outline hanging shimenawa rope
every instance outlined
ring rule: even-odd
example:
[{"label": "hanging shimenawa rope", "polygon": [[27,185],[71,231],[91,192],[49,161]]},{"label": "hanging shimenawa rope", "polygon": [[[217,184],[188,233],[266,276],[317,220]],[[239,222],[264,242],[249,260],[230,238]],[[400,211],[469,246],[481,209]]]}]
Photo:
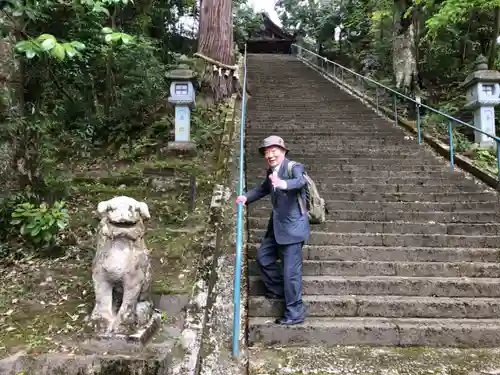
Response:
[{"label": "hanging shimenawa rope", "polygon": [[[228,65],[206,56],[198,52],[193,55],[203,60],[212,65],[212,79],[210,79],[210,85],[212,90],[216,96],[215,100],[217,101],[228,96],[233,92],[238,92],[239,94],[240,89],[238,69],[238,65]],[[234,78],[229,81],[230,77]]]},{"label": "hanging shimenawa rope", "polygon": [[238,66],[236,65],[228,65],[220,62],[216,60],[206,56],[198,52],[193,55],[196,57],[198,57],[212,64],[216,65],[220,68],[228,69],[232,71],[234,71],[238,69]]}]

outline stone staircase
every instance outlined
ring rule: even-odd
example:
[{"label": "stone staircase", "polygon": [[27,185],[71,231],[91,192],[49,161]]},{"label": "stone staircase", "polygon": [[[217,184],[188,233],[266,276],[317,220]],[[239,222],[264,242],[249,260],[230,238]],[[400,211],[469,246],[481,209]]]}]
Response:
[{"label": "stone staircase", "polygon": [[248,207],[249,233],[249,344],[319,345],[324,344],[352,345],[356,344],[400,346],[500,346],[500,218],[497,193],[459,171],[452,171],[445,159],[437,156],[426,146],[420,146],[400,128],[392,124],[291,56],[249,55],[248,60],[248,78],[253,90],[248,105],[246,165],[248,187],[256,186],[265,176],[265,163],[256,151],[262,138],[272,134],[282,136],[290,149],[290,159],[304,163],[308,172],[315,180],[330,209],[328,223],[311,226],[312,238],[304,248],[303,281],[304,301],[309,307],[309,316],[304,325],[289,327],[275,325],[273,319],[281,314],[282,302],[265,300],[254,257],[269,216],[270,200],[266,198]]}]

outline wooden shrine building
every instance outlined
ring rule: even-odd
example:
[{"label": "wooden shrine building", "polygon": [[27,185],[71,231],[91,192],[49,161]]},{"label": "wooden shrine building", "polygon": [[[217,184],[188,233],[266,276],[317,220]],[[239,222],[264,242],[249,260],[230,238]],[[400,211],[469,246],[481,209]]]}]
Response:
[{"label": "wooden shrine building", "polygon": [[247,41],[247,49],[248,53],[266,53],[287,54],[291,54],[291,45],[296,42],[296,36],[288,34],[273,22],[265,12],[262,13],[263,21],[263,28],[256,35],[252,35]]}]

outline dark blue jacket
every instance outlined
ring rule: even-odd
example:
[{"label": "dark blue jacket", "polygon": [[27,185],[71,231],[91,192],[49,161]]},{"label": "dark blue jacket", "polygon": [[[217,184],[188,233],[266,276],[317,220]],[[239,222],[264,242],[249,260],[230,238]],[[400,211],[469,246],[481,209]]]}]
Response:
[{"label": "dark blue jacket", "polygon": [[[308,217],[307,212],[301,212],[298,200],[297,194],[306,184],[304,176],[304,165],[296,163],[292,169],[292,179],[288,179],[287,167],[290,160],[285,158],[278,172],[278,176],[287,182],[287,186],[285,190],[277,189],[273,189],[272,184],[268,177],[273,172],[270,167],[266,172],[266,178],[259,187],[250,190],[245,194],[248,205],[270,194],[273,207],[267,230],[266,236],[273,231],[276,242],[281,245],[285,245],[307,241],[310,233]],[[302,199],[305,199],[305,192],[302,191]]]}]

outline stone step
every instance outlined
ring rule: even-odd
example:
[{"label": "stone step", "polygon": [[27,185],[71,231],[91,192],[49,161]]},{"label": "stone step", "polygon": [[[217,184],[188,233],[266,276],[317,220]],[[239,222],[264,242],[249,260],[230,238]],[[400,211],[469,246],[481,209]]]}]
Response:
[{"label": "stone step", "polygon": [[[419,195],[423,193],[444,194],[449,194],[455,198],[454,194],[471,194],[474,200],[474,194],[482,194],[489,193],[488,199],[496,197],[496,193],[484,186],[479,185],[466,181],[460,184],[423,185],[413,184],[370,184],[366,183],[360,184],[339,184],[337,180],[335,184],[328,183],[324,183],[321,179],[317,180],[315,178],[315,183],[321,195],[325,199],[333,199],[336,194],[346,193],[357,194],[378,194],[382,193],[391,195],[398,194],[403,198],[408,195],[411,198],[413,194]],[[249,179],[249,185],[254,186],[262,182],[262,179]]]},{"label": "stone step", "polygon": [[[500,298],[466,298],[391,296],[336,295],[308,295],[303,297],[303,301],[308,307],[308,317],[375,317],[398,318],[447,318],[456,319],[471,318],[475,319],[496,318],[500,315]],[[283,300],[270,300],[264,297],[254,297],[249,298],[249,308],[248,313],[250,317],[280,317],[284,310]]]},{"label": "stone step", "polygon": [[[370,144],[374,141],[383,143],[392,144],[399,141],[409,145],[413,145],[416,138],[408,135],[404,131],[394,132],[390,134],[386,131],[380,130],[384,136],[375,137],[380,133],[376,128],[372,128],[372,131],[368,131],[359,129],[353,131],[347,128],[344,132],[330,131],[324,131],[320,130],[312,132],[308,131],[289,131],[285,128],[279,133],[284,136],[287,144],[291,142],[299,144],[303,142],[310,143],[312,137],[321,141],[336,142],[347,145],[356,142]],[[261,132],[251,129],[245,133],[245,139],[246,143],[259,143],[264,138],[269,135],[269,131]],[[365,136],[361,137],[358,135],[360,130]],[[417,144],[416,147],[424,147]]]},{"label": "stone step", "polygon": [[[301,157],[300,161],[297,159],[294,161],[304,164],[305,167],[311,170],[318,171],[329,171],[329,165],[324,163],[325,159],[329,163],[342,165],[346,164],[363,165],[391,165],[396,164],[405,165],[411,167],[415,166],[415,160],[409,159],[404,159],[399,157],[395,158],[374,158],[368,157],[348,158],[344,156],[338,158],[327,155],[319,157]],[[252,172],[253,169],[261,170],[266,165],[262,157],[259,157],[258,161],[247,162],[246,168],[247,170],[247,174]],[[443,166],[443,160],[435,157],[427,156],[418,160],[423,162],[419,165],[436,165]]]},{"label": "stone step", "polygon": [[[287,145],[290,151],[290,155],[299,160],[302,155],[307,156],[313,156],[315,153],[318,158],[320,153],[324,153],[330,157],[362,158],[367,156],[376,158],[395,157],[399,155],[403,158],[407,157],[424,157],[423,150],[419,149],[405,148],[400,147],[384,149],[382,146],[378,147],[361,149],[356,147],[351,148],[337,147],[332,147],[328,145],[318,145],[314,144],[306,144],[296,145],[291,147]],[[251,150],[259,148],[259,144],[247,149]]]},{"label": "stone step", "polygon": [[[494,223],[470,224],[472,223],[439,223],[429,222],[425,223],[403,222],[365,221],[353,221],[329,220],[324,223],[314,225],[314,230],[319,231],[341,233],[373,233],[378,234],[382,233],[395,234],[437,234],[460,235],[500,235],[500,222]],[[251,229],[263,229],[267,228],[269,218],[249,217],[248,222]]]},{"label": "stone step", "polygon": [[[280,117],[270,118],[252,118],[253,114],[256,110],[249,108],[248,112],[250,116],[247,122],[246,131],[246,135],[277,135],[283,137],[286,143],[289,136],[293,136],[296,131],[306,128],[311,130],[311,136],[314,137],[317,132],[321,134],[327,132],[331,132],[332,129],[337,129],[339,133],[328,134],[327,137],[355,138],[358,133],[365,139],[379,139],[385,136],[391,137],[400,136],[408,136],[409,143],[417,138],[399,129],[392,127],[387,128],[386,125],[380,122],[380,118],[374,118],[370,116],[365,116],[354,122],[351,120],[345,119],[331,120],[331,115],[325,114],[314,118],[306,113],[300,116],[293,114],[293,110],[285,109],[286,113],[281,112]],[[339,129],[346,128],[343,130]],[[375,124],[375,126],[370,125]]]},{"label": "stone step", "polygon": [[[461,176],[451,176],[443,177],[443,175],[439,175],[435,178],[429,177],[428,178],[415,176],[403,177],[388,177],[382,180],[381,178],[376,176],[370,177],[365,177],[349,176],[349,174],[342,173],[342,177],[337,177],[329,184],[348,185],[375,185],[390,186],[405,185],[414,186],[418,188],[425,187],[437,187],[444,186],[451,189],[453,187],[463,190],[473,187],[478,191],[489,189],[488,187],[482,184],[475,183],[473,180],[466,180]],[[262,183],[263,174],[260,178],[247,177],[249,186],[253,186]],[[306,170],[312,178],[316,181],[315,175],[319,172],[313,172],[306,168]],[[326,186],[326,183],[322,182],[320,183]],[[259,171],[262,172],[262,167]],[[378,173],[373,172],[374,175]]]},{"label": "stone step", "polygon": [[[343,140],[338,138],[329,140],[321,136],[311,136],[309,140],[301,142],[293,138],[287,137],[286,146],[291,150],[305,146],[311,146],[331,149],[332,150],[344,150],[347,152],[371,150],[388,151],[396,152],[397,151],[402,151],[402,147],[407,151],[423,151],[423,149],[413,142],[405,139],[397,140],[385,141],[381,139],[369,140],[361,140],[357,141],[353,140]],[[247,140],[245,143],[248,149],[256,148],[257,149],[261,146],[262,139],[256,139],[254,140]]]},{"label": "stone step", "polygon": [[[361,118],[368,117],[376,115],[375,111],[350,98],[335,98],[329,96],[327,92],[323,92],[324,96],[312,98],[304,98],[303,89],[301,93],[300,87],[295,87],[289,86],[286,94],[277,87],[273,90],[262,90],[256,91],[252,98],[253,100],[249,101],[249,109],[260,109],[258,113],[266,112],[270,112],[275,115],[282,113],[285,115],[289,114],[289,110],[296,110],[298,115],[303,115],[305,111],[317,115],[310,118],[313,119],[319,116],[323,116],[328,113],[337,113],[341,119],[354,114]],[[335,108],[325,108],[325,104],[335,105]],[[319,89],[327,89],[324,91],[332,91],[328,86],[324,86]],[[280,106],[274,106],[275,111],[271,112],[274,104]],[[272,96],[272,100],[269,100],[269,96]],[[336,119],[336,117],[330,117],[330,119]]]},{"label": "stone step", "polygon": [[[323,246],[305,245],[303,248],[303,260],[340,261],[352,261],[363,262],[363,261],[384,262],[491,262],[495,263],[500,261],[500,248],[455,248],[417,247],[391,247],[369,246]],[[260,245],[258,242],[248,243],[248,257],[253,260],[256,256],[257,250]]]},{"label": "stone step", "polygon": [[[358,131],[340,130],[326,126],[323,128],[316,128],[313,133],[309,130],[303,130],[303,127],[297,129],[293,129],[284,127],[264,129],[254,128],[251,126],[255,121],[249,118],[247,123],[245,139],[249,139],[250,137],[261,140],[272,134],[273,129],[275,129],[277,135],[288,138],[286,137],[304,137],[310,140],[311,134],[315,137],[331,137],[340,138],[344,140],[369,139],[382,139],[386,140],[395,139],[399,139],[402,137],[408,136],[403,130],[397,129],[385,129],[370,131],[362,130]],[[410,138],[414,136],[409,136]]]},{"label": "stone step", "polygon": [[[283,92],[280,93],[278,86],[273,90],[262,90],[256,91],[252,97],[257,100],[253,100],[249,101],[249,108],[254,109],[265,109],[267,110],[275,108],[275,112],[270,112],[275,115],[282,113],[285,114],[290,113],[284,110],[295,109],[298,115],[302,115],[306,111],[312,112],[319,116],[329,113],[338,113],[339,118],[344,118],[353,114],[357,115],[361,118],[377,115],[374,111],[365,106],[355,99],[351,98],[341,97],[335,98],[325,91],[321,97],[315,97],[305,98],[303,94],[303,88],[290,86],[287,89],[286,94],[282,98]],[[335,104],[336,108],[324,108],[324,104]],[[268,94],[277,93],[269,100]],[[327,91],[331,91],[331,87],[323,86]],[[274,106],[277,104],[281,105],[278,107]],[[334,120],[336,117],[329,117]],[[266,100],[258,100],[259,99],[268,99]],[[351,122],[353,118],[351,115]],[[379,121],[382,119],[378,117]]]},{"label": "stone step", "polygon": [[[427,184],[439,184],[446,181],[449,184],[463,184],[474,183],[480,186],[487,187],[483,183],[476,183],[471,178],[467,179],[463,174],[457,171],[453,172],[446,168],[441,168],[435,171],[409,170],[398,170],[394,171],[382,170],[368,170],[365,168],[357,168],[355,169],[351,167],[350,170],[345,170],[331,169],[325,173],[320,173],[322,182],[328,181],[332,184],[339,183],[344,179],[356,179],[352,182],[369,183],[372,181],[379,184],[387,183],[397,184],[399,179],[407,183],[415,181],[423,181]],[[267,167],[263,164],[257,173],[247,174],[248,181],[257,181],[261,182]],[[308,169],[307,171],[311,177],[316,181],[317,172],[312,171]]]},{"label": "stone step", "polygon": [[[369,276],[364,277],[348,276],[303,276],[303,295],[372,295],[379,296],[384,295],[454,297],[500,297],[500,280],[496,278],[471,278],[463,277],[459,278],[447,277],[411,277],[389,276]],[[249,276],[249,295],[263,296],[265,292],[264,285],[259,276]]]},{"label": "stone step", "polygon": [[[260,109],[253,107],[249,107],[247,112],[249,116],[246,127],[248,135],[265,133],[269,135],[273,134],[283,136],[294,134],[294,132],[305,128],[321,132],[328,132],[336,128],[339,132],[340,136],[354,136],[358,131],[362,134],[364,138],[378,137],[382,134],[389,134],[392,129],[391,135],[405,134],[404,130],[390,127],[383,123],[384,120],[374,114],[374,112],[368,113],[360,113],[355,121],[348,118],[350,115],[336,119],[332,119],[331,114],[324,112],[320,114],[321,108],[315,108],[311,110],[303,109],[303,114],[298,114],[287,106],[274,116],[266,115],[256,115]],[[271,110],[267,109],[264,111],[268,112]]]},{"label": "stone step", "polygon": [[[350,163],[351,164],[331,164],[329,170],[324,172],[327,175],[321,176],[321,180],[330,180],[333,182],[338,171],[355,171],[364,173],[371,171],[387,171],[388,166],[375,164],[371,165],[358,165]],[[454,173],[449,168],[444,165],[417,165],[409,166],[397,164],[391,166],[391,173],[398,172],[412,173],[423,172],[429,172]],[[259,175],[256,177],[263,177],[266,170],[265,164],[263,165]],[[251,174],[247,173],[249,177],[255,176],[257,174]],[[258,161],[263,162],[263,159],[259,157]],[[320,176],[314,175],[315,179]]]},{"label": "stone step", "polygon": [[380,221],[384,222],[389,221],[415,222],[422,223],[481,223],[500,222],[500,213],[493,211],[489,212],[483,211],[432,212],[417,212],[395,211],[363,211],[359,210],[355,211],[330,211],[328,216],[333,220],[348,221]]},{"label": "stone step", "polygon": [[[397,202],[393,201],[389,202],[363,201],[344,201],[326,200],[327,207],[331,211],[345,210],[388,211],[397,211],[401,210],[406,211],[429,212],[440,211],[452,212],[457,211],[471,210],[478,211],[484,210],[488,211],[498,206],[497,201],[485,202],[432,202]],[[249,206],[249,211],[252,216],[259,216],[268,215],[271,208],[271,204],[268,198],[254,203]],[[334,218],[330,216],[328,218]]]},{"label": "stone step", "polygon": [[[324,232],[318,231],[313,227],[310,238],[307,243],[311,245],[334,245],[357,246],[376,246],[399,247],[460,247],[483,248],[496,248],[500,242],[500,236],[469,235],[444,235],[440,234],[434,235],[412,234],[389,234],[385,233],[381,234],[367,233],[344,233]],[[249,242],[260,242],[266,231],[251,229],[249,232]]]},{"label": "stone step", "polygon": [[[320,157],[291,157],[294,161],[302,163],[309,170],[313,170],[317,172],[329,172],[333,170],[343,170],[342,166],[358,166],[368,170],[379,169],[383,166],[387,167],[397,165],[399,170],[403,169],[424,171],[426,170],[431,171],[439,167],[439,170],[447,170],[453,173],[450,167],[444,163],[444,159],[440,160],[436,158],[419,158],[418,163],[409,155],[403,155],[396,160],[392,157],[386,157],[377,159],[368,157],[357,157],[350,158],[346,153],[342,153],[340,156],[336,155]],[[261,155],[257,155],[257,148],[254,155],[250,155],[247,159],[246,170],[247,175],[260,171],[267,166],[264,159]]]},{"label": "stone step", "polygon": [[[375,210],[390,211],[408,210],[421,212],[438,211],[444,211],[448,212],[468,210],[476,210],[474,211],[484,210],[488,211],[498,206],[497,201],[483,202],[431,202],[427,201],[411,202],[397,202],[357,201],[333,200],[325,200],[329,210],[334,211],[344,210],[345,211],[358,210],[377,211]],[[250,205],[249,210],[253,217],[255,211],[259,212],[258,216],[260,217],[268,213],[271,208],[271,202],[268,198],[264,198]]]},{"label": "stone step", "polygon": [[[351,131],[356,130],[377,130],[388,129],[386,124],[383,121],[374,111],[356,108],[349,110],[349,107],[342,109],[342,104],[330,102],[324,103],[305,103],[305,106],[299,106],[298,101],[280,102],[276,101],[270,105],[264,106],[250,105],[248,108],[249,117],[252,125],[249,129],[257,129],[266,130],[266,123],[272,129],[281,130],[286,132],[289,128],[294,129],[301,129],[305,128],[312,129],[319,127],[323,129],[329,128],[334,129],[343,129]],[[332,117],[332,112],[322,107],[329,105],[339,105],[340,107],[335,113],[336,117]],[[282,126],[289,123],[290,121],[294,126]],[[274,105],[274,115],[269,115],[273,110]],[[268,117],[262,117],[266,115],[267,113]],[[279,110],[275,109],[280,106]]]},{"label": "stone step", "polygon": [[[448,180],[453,183],[465,183],[465,181],[475,181],[467,178],[463,174],[458,171],[452,171],[445,167],[437,167],[432,170],[425,170],[414,168],[395,170],[379,169],[375,170],[372,168],[368,169],[360,166],[338,166],[332,165],[328,172],[320,175],[323,182],[329,182],[333,184],[337,183],[337,179],[348,178],[366,179],[367,184],[370,180],[367,179],[379,178],[379,184],[387,180],[389,183],[391,179],[414,179],[433,180],[437,183],[441,180]],[[248,180],[255,181],[261,181],[266,171],[266,165],[259,170],[259,173],[247,174]],[[317,173],[308,171],[312,178],[316,181]],[[477,184],[481,186],[487,186],[481,183]],[[346,170],[341,170],[341,168],[346,168]]]},{"label": "stone step", "polygon": [[[496,278],[500,277],[500,264],[491,262],[483,263],[460,262],[456,263],[434,262],[401,262],[341,261],[309,260],[304,260],[303,265],[303,276],[391,276],[414,277],[477,277]],[[249,264],[249,274],[252,276],[259,276],[260,274],[257,262],[253,259]]]},{"label": "stone step", "polygon": [[322,184],[320,183],[320,196],[327,201],[356,201],[360,202],[367,201],[396,202],[437,202],[441,203],[465,201],[469,199],[475,202],[495,202],[495,206],[498,201],[498,196],[492,192],[433,192],[425,191],[417,193],[400,193],[396,192],[392,193],[388,193],[340,192],[330,191],[322,188]]},{"label": "stone step", "polygon": [[[307,139],[297,138],[295,137],[283,135],[286,145],[291,149],[305,145],[309,145],[313,142],[315,146],[327,146],[333,149],[336,148],[347,149],[354,149],[357,147],[363,147],[370,149],[380,148],[385,146],[389,149],[403,148],[410,148],[415,151],[419,150],[423,151],[424,150],[415,140],[407,139],[403,136],[397,138],[387,139],[384,137],[370,139],[362,138],[344,138],[324,136],[312,134]],[[259,137],[251,138],[247,137],[245,143],[248,148],[259,148],[263,138]]]},{"label": "stone step", "polygon": [[456,347],[495,347],[500,346],[500,319],[433,319],[403,318],[399,319],[389,318],[308,318],[303,325],[289,326],[275,325],[272,319],[264,317],[249,318],[249,329],[248,338],[249,344],[273,345],[277,344],[291,346],[328,345],[361,345],[384,346],[416,346],[439,347],[443,346]]},{"label": "stone step", "polygon": [[[314,129],[314,133],[312,133],[308,126],[307,128],[301,127],[292,129],[284,127],[273,127],[266,129],[252,128],[252,123],[255,123],[255,118],[249,116],[246,129],[245,139],[263,139],[267,137],[271,134],[269,129],[277,129],[277,134],[275,135],[286,137],[300,137],[305,139],[310,139],[311,135],[318,137],[327,137],[347,139],[370,139],[374,137],[379,137],[379,139],[398,139],[402,137],[408,137],[408,139],[416,139],[414,135],[409,135],[402,129],[393,127],[388,129],[386,124],[382,124],[378,127],[372,127],[368,130],[366,129],[359,129],[351,130],[352,124],[346,125],[345,129],[332,128],[331,126],[325,125],[323,129]],[[294,117],[290,116],[291,120]]]}]

